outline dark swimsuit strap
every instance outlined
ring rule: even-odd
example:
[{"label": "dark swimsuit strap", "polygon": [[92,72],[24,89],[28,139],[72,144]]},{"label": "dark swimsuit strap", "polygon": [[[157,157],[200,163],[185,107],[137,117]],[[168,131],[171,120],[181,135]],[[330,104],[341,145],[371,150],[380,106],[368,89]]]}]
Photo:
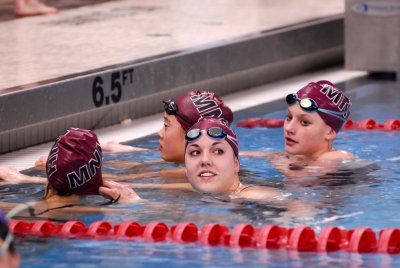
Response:
[{"label": "dark swimsuit strap", "polygon": [[[67,204],[62,206],[46,209],[37,213],[36,213],[34,208],[29,204],[27,203],[23,203],[28,207],[29,214],[33,217],[42,215],[50,211],[58,209],[67,208],[76,206],[80,206],[80,204]],[[104,203],[100,204],[100,206],[104,206],[116,203],[120,198],[120,196],[117,197],[117,198]]]},{"label": "dark swimsuit strap", "polygon": [[28,208],[28,210],[31,216],[33,217],[42,215],[50,211],[63,208],[78,206],[78,204],[69,204],[58,207],[57,207],[46,209],[40,212],[36,213],[34,208],[28,204],[26,204]]}]

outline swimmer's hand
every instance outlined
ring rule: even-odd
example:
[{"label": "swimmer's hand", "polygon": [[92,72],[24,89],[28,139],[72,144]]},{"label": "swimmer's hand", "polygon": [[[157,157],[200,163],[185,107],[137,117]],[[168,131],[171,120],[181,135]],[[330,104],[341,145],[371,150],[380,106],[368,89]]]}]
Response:
[{"label": "swimmer's hand", "polygon": [[102,147],[103,152],[112,152],[110,153],[118,152],[122,152],[141,151],[148,150],[148,149],[130,146],[121,144],[115,141],[110,141],[101,144],[101,149]]},{"label": "swimmer's hand", "polygon": [[44,183],[46,180],[43,178],[38,177],[28,176],[19,172],[15,167],[0,167],[0,185],[12,184],[29,183]]},{"label": "swimmer's hand", "polygon": [[141,199],[132,188],[127,185],[121,184],[114,181],[106,180],[104,180],[104,184],[99,189],[99,193],[106,198],[111,200],[114,204],[116,202],[125,203],[131,203],[139,201]]},{"label": "swimmer's hand", "polygon": [[35,168],[38,169],[45,169],[47,161],[48,156],[47,158],[47,156],[42,156],[38,158],[35,162]]}]

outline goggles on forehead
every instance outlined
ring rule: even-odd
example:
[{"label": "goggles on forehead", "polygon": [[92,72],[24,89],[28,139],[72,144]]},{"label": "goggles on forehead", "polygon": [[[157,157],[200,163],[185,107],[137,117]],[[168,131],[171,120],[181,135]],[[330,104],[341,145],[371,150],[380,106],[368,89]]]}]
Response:
[{"label": "goggles on forehead", "polygon": [[327,110],[328,109],[319,108],[317,102],[311,98],[307,98],[299,99],[296,93],[293,93],[286,96],[286,101],[289,106],[293,105],[296,101],[300,103],[299,104],[302,109],[303,110],[307,112],[321,112],[330,115],[339,119],[343,121],[345,121],[347,116],[347,112],[338,112]]},{"label": "goggles on forehead", "polygon": [[[222,139],[226,137],[227,135],[227,134],[222,128],[218,127],[212,127],[206,130],[206,132],[209,137],[216,139]],[[202,133],[201,129],[191,129],[186,133],[186,137],[185,137],[188,142],[198,139],[201,135]]]},{"label": "goggles on forehead", "polygon": [[191,125],[195,124],[189,120],[178,112],[178,107],[176,103],[172,100],[170,99],[166,101],[163,101],[164,105],[165,112],[170,115],[176,115],[178,116],[187,123]]}]

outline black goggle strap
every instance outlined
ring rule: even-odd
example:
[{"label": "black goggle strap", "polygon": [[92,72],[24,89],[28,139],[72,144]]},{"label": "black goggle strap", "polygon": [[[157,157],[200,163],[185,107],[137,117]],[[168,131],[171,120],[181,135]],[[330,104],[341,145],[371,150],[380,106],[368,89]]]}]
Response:
[{"label": "black goggle strap", "polygon": [[318,111],[329,115],[337,118],[343,121],[346,121],[347,120],[346,116],[347,118],[347,113],[345,112],[338,112],[332,111],[325,109],[319,108]]},{"label": "black goggle strap", "polygon": [[178,111],[177,105],[170,99],[166,101],[162,101],[164,104],[164,108],[167,113],[171,115],[173,115],[177,113]]},{"label": "black goggle strap", "polygon": [[175,102],[170,99],[166,101],[163,101],[164,105],[165,112],[170,115],[176,115],[178,116],[187,123],[191,125],[193,125],[193,122],[192,122],[185,117],[179,113],[178,112],[178,107]]}]

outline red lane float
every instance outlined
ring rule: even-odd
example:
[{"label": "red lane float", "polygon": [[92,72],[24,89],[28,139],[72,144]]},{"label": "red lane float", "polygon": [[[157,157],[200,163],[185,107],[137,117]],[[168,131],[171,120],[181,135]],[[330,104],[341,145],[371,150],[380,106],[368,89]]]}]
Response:
[{"label": "red lane float", "polygon": [[157,242],[170,241],[184,244],[198,242],[203,246],[226,246],[238,248],[253,248],[273,250],[285,248],[292,251],[332,252],[340,250],[355,253],[368,253],[395,254],[400,253],[400,228],[389,228],[381,230],[377,239],[374,231],[370,228],[363,227],[352,230],[346,230],[333,226],[323,228],[318,237],[310,226],[300,226],[288,229],[274,225],[266,225],[260,228],[255,228],[249,224],[238,224],[230,231],[226,225],[214,223],[204,225],[200,230],[194,223],[185,222],[174,225],[170,228],[163,222],[151,222],[144,226],[134,221],[128,221],[113,226],[107,221],[95,221],[87,227],[81,221],[70,221],[58,225],[50,221],[29,222],[18,220],[9,220],[9,227],[15,235],[26,235],[46,237],[93,239],[138,240],[149,242]]},{"label": "red lane float", "polygon": [[142,236],[145,241],[152,242],[158,242],[165,241],[167,237],[167,234],[169,230],[167,225],[165,223],[161,222],[150,222],[144,229],[143,236]]},{"label": "red lane float", "polygon": [[300,226],[298,227],[289,229],[288,236],[288,242],[287,247],[289,250],[306,251],[315,251],[317,247],[317,242],[314,230],[309,227],[305,226]]},{"label": "red lane float", "polygon": [[128,222],[123,222],[122,224],[114,226],[114,237],[115,235],[117,239],[123,239],[123,240],[136,238],[141,237],[144,231],[144,227],[142,226],[138,223],[134,221],[126,221]]},{"label": "red lane float", "polygon": [[[354,120],[349,119],[343,127],[344,130],[373,130],[396,131],[400,131],[400,120],[394,119],[390,119],[383,123],[378,123],[372,119],[365,119],[358,122],[352,121]],[[236,125],[237,127],[252,128],[257,127],[261,127],[274,128],[283,127],[284,123],[284,120],[278,119],[264,119],[250,118],[243,121],[237,122]]]},{"label": "red lane float", "polygon": [[380,253],[395,254],[400,253],[400,229],[392,228],[386,228],[388,229],[381,230],[380,233],[380,237],[378,243],[378,252]]},{"label": "red lane float", "polygon": [[252,225],[248,224],[239,224],[234,227],[234,228],[229,238],[229,242],[227,246],[244,248],[253,246],[253,238],[255,231],[254,227]]},{"label": "red lane float", "polygon": [[256,246],[257,248],[261,248],[273,250],[276,250],[286,246],[287,240],[287,231],[285,228],[274,225],[268,225],[261,227],[258,231],[256,237]]},{"label": "red lane float", "polygon": [[215,246],[224,245],[226,239],[225,239],[229,234],[229,228],[225,225],[210,223],[212,224],[207,224],[202,227],[200,234],[200,244],[204,246]]},{"label": "red lane float", "polygon": [[317,250],[321,252],[328,252],[337,251],[346,247],[347,247],[348,241],[348,235],[347,237],[348,232],[344,230],[342,230],[337,227],[332,226],[328,226],[328,227],[323,228],[320,233],[318,239],[318,243]]},{"label": "red lane float", "polygon": [[62,237],[69,238],[73,238],[81,236],[86,232],[88,228],[81,222],[79,221],[69,221],[67,222],[59,225],[58,229],[59,231],[58,235]]},{"label": "red lane float", "polygon": [[198,229],[196,225],[192,223],[188,222],[184,222],[173,226],[171,228],[171,236],[172,240],[178,242],[182,243],[186,243],[193,242],[198,240]]}]

